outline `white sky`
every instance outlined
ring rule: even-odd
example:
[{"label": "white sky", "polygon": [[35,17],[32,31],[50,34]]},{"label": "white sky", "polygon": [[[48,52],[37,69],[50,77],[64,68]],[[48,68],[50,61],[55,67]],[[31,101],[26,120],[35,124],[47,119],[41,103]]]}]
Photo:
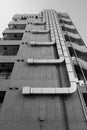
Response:
[{"label": "white sky", "polygon": [[18,14],[22,13],[22,14],[26,13],[29,14],[34,13],[38,13],[44,9],[49,8],[55,9],[56,11],[60,12],[64,12],[68,13],[71,18],[77,29],[81,35],[82,38],[85,42],[87,45],[87,31],[86,27],[87,19],[87,0],[1,0],[0,5],[0,37],[2,37],[2,33],[7,26],[10,21],[11,21],[14,14],[18,13]]}]

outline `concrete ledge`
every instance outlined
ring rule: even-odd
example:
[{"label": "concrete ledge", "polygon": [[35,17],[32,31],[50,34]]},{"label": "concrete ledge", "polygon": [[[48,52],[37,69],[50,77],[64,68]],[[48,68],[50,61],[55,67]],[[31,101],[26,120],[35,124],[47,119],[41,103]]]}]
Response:
[{"label": "concrete ledge", "polygon": [[71,43],[68,43],[68,47],[71,47],[73,46],[73,48],[81,52],[86,53],[87,53],[87,49],[86,45],[79,45],[75,43],[72,43],[71,41],[72,46],[69,44]]},{"label": "concrete ledge", "polygon": [[6,28],[3,32],[3,34],[14,33],[12,34],[17,33],[24,33],[25,30],[23,29],[12,29]]},{"label": "concrete ledge", "polygon": [[80,38],[79,34],[74,34],[70,32],[68,32],[68,35],[77,39],[81,39]]},{"label": "concrete ledge", "polygon": [[75,29],[76,28],[72,25],[68,25],[64,24],[65,26],[66,27],[71,29]]}]

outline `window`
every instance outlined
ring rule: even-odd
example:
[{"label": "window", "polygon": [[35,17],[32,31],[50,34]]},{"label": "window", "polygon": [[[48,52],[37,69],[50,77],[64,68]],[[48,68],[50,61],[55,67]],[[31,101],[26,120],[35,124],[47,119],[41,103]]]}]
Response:
[{"label": "window", "polygon": [[83,93],[83,97],[87,108],[87,93]]},{"label": "window", "polygon": [[23,36],[23,33],[6,33],[8,34],[3,34],[4,40],[21,40]]},{"label": "window", "polygon": [[87,70],[83,68],[82,70],[83,70],[84,75],[87,81]]},{"label": "window", "polygon": [[0,104],[4,102],[3,101],[5,96],[6,91],[0,91]]},{"label": "window", "polygon": [[63,20],[61,19],[58,21],[61,23],[63,23]]},{"label": "window", "polygon": [[65,39],[66,41],[70,41],[70,40],[68,35],[65,35]]},{"label": "window", "polygon": [[79,80],[84,80],[83,74],[81,68],[80,69],[79,65],[74,65],[75,71]]},{"label": "window", "polygon": [[2,105],[2,103],[3,103],[6,92],[7,91],[0,91],[0,109]]},{"label": "window", "polygon": [[21,19],[22,20],[27,20],[27,17],[26,16],[22,16]]},{"label": "window", "polygon": [[9,25],[9,29],[25,29],[26,25],[27,24],[17,24],[13,25]]},{"label": "window", "polygon": [[62,31],[66,31],[66,29],[63,25],[61,28],[62,28]]},{"label": "window", "polygon": [[75,56],[75,53],[73,48],[71,47],[69,47],[70,56],[73,57]]},{"label": "window", "polygon": [[9,79],[11,75],[11,73],[13,69],[14,63],[0,63],[0,79]]},{"label": "window", "polygon": [[18,49],[19,49],[19,45],[1,45],[0,48],[0,55],[7,55],[5,56],[10,55],[8,56],[13,55],[17,55]]}]

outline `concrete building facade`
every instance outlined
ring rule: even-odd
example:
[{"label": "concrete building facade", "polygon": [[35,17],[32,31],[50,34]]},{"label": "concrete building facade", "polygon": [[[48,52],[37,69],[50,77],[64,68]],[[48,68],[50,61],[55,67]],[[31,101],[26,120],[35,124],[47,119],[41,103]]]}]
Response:
[{"label": "concrete building facade", "polygon": [[50,9],[45,9],[38,14],[18,14],[14,15],[13,20],[8,24],[8,28],[5,29],[3,33],[3,38],[0,39],[0,130],[78,130],[76,129],[83,130],[87,130],[87,48],[81,37],[67,13],[59,13],[54,10]]}]

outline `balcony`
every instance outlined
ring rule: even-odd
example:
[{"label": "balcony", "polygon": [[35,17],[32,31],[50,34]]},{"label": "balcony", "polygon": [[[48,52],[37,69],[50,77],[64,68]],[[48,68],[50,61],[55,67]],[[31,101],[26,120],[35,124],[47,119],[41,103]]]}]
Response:
[{"label": "balcony", "polygon": [[[84,45],[78,45],[74,43],[71,43],[74,49],[79,51],[83,53],[87,53],[87,47]],[[70,48],[71,47],[69,43],[68,47]]]},{"label": "balcony", "polygon": [[62,30],[63,31],[67,31],[71,33],[77,34],[78,33],[76,29],[72,29],[64,26],[61,26]]},{"label": "balcony", "polygon": [[3,34],[3,39],[6,40],[22,40],[23,34],[24,33],[5,33],[7,34]]},{"label": "balcony", "polygon": [[60,18],[59,22],[65,24],[69,25],[73,25],[74,24],[70,21],[65,21],[61,19]]},{"label": "balcony", "polygon": [[26,26],[26,24],[12,24],[14,25],[10,24],[9,27],[9,29],[14,30],[18,30],[23,29],[24,30]]},{"label": "balcony", "polygon": [[1,55],[6,56],[17,55],[18,49],[19,51],[19,45],[0,45],[0,57]]},{"label": "balcony", "polygon": [[66,14],[61,14],[63,13],[59,14],[58,15],[58,16],[66,19],[70,19],[68,15]]},{"label": "balcony", "polygon": [[65,41],[68,42],[72,42],[73,44],[73,42],[79,45],[84,45],[84,43],[82,39],[81,38],[77,38],[66,35],[65,36]]},{"label": "balcony", "polygon": [[14,63],[0,63],[0,79],[10,79],[11,73],[13,69]]}]

